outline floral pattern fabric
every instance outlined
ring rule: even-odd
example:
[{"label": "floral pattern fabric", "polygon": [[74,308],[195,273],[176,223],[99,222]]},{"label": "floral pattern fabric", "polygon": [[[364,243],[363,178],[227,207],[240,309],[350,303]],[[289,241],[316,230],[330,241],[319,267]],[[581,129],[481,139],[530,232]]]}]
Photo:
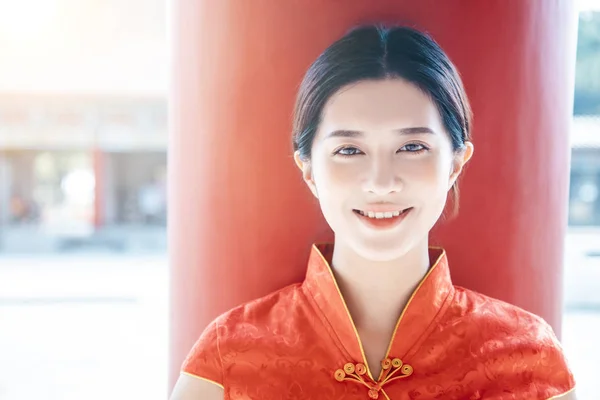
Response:
[{"label": "floral pattern fabric", "polygon": [[446,253],[441,249],[430,249],[430,258],[434,263],[411,297],[398,322],[379,376],[374,378],[369,370],[360,340],[330,267],[333,245],[314,245],[311,251],[305,281],[285,288],[260,299],[242,305],[222,315],[209,325],[189,353],[182,367],[182,372],[223,386],[226,399],[245,400],[306,399],[389,399],[398,400],[453,399],[520,400],[549,399],[573,390],[575,383],[558,341],[549,325],[541,318],[514,306],[452,284]]}]

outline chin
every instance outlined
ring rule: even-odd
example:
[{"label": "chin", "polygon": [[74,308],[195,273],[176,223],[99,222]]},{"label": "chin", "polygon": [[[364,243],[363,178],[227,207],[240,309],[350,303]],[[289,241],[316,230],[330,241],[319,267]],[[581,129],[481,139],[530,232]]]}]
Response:
[{"label": "chin", "polygon": [[413,249],[417,245],[411,240],[384,240],[386,241],[370,239],[371,240],[359,241],[361,240],[355,241],[353,247],[358,255],[365,259],[377,262],[383,262],[392,261],[401,258]]}]

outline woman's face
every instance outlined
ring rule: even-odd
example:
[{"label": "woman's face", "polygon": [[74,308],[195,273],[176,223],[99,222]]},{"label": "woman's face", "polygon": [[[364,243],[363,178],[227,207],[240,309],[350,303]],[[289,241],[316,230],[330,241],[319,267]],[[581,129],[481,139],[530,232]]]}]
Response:
[{"label": "woman's face", "polygon": [[438,111],[433,101],[414,85],[400,79],[362,81],[343,88],[330,98],[323,110],[321,122],[312,146],[312,156],[310,162],[302,162],[296,153],[296,161],[303,171],[303,177],[313,193],[318,199],[325,218],[334,232],[337,242],[341,241],[367,260],[386,261],[400,257],[427,239],[430,230],[443,212],[449,190],[472,153],[472,146],[469,142],[465,151],[454,153],[449,135],[444,128]]}]

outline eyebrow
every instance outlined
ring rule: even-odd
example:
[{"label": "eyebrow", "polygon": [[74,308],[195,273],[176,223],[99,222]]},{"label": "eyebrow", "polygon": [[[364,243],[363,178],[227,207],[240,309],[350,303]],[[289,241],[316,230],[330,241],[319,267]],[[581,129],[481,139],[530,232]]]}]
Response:
[{"label": "eyebrow", "polygon": [[[396,129],[395,132],[402,135],[432,134],[436,134],[433,130],[427,127],[411,127],[407,128]],[[365,135],[362,131],[346,130],[336,130],[327,134],[326,138],[339,137],[361,137]]]}]

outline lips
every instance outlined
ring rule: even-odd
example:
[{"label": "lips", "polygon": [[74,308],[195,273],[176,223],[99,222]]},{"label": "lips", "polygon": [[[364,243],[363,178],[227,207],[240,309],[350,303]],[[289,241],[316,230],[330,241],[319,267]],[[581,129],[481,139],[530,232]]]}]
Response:
[{"label": "lips", "polygon": [[406,209],[390,211],[365,211],[356,209],[352,211],[367,227],[378,229],[390,229],[400,224],[412,210],[412,207]]},{"label": "lips", "polygon": [[389,211],[371,211],[373,210],[366,211],[355,209],[353,211],[358,213],[363,216],[370,218],[380,219],[397,217],[408,210],[409,209],[401,209]]}]

